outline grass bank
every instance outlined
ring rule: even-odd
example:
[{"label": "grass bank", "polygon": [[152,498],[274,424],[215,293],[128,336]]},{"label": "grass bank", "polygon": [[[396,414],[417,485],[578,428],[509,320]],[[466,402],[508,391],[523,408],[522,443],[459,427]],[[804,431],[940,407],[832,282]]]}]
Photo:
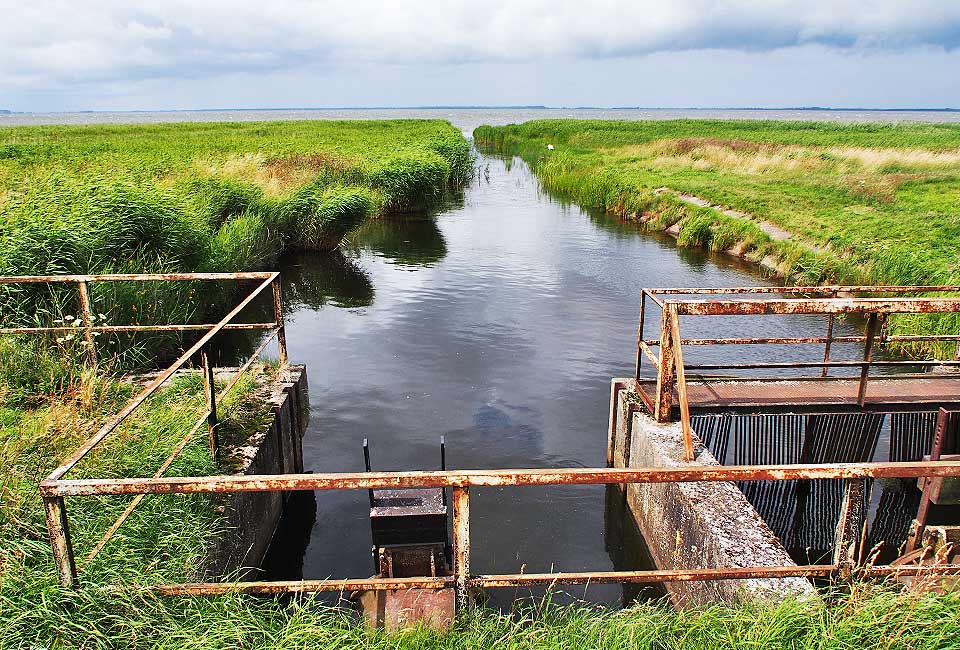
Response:
[{"label": "grass bank", "polygon": [[[960,284],[960,124],[889,125],[877,124],[843,125],[807,122],[685,120],[645,122],[546,120],[501,127],[479,127],[474,134],[478,147],[504,154],[523,156],[547,188],[585,207],[605,210],[625,218],[641,220],[651,229],[675,228],[680,246],[698,246],[734,254],[763,265],[791,283],[811,284],[832,282],[858,284]],[[900,317],[891,327],[906,332],[922,325],[940,333],[958,333],[958,319]],[[696,197],[713,207],[693,205],[688,197]]]},{"label": "grass bank", "polygon": [[254,270],[271,266],[285,249],[327,250],[337,246],[345,234],[371,216],[426,209],[451,188],[461,186],[473,170],[469,146],[460,132],[445,121],[398,120],[394,121],[321,121],[93,126],[16,127],[0,129],[0,274],[42,274],[149,270],[200,271]]}]

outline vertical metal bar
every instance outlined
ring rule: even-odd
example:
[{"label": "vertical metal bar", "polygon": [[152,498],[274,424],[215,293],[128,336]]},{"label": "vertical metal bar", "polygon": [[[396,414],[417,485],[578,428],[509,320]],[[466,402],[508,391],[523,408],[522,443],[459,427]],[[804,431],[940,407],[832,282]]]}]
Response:
[{"label": "vertical metal bar", "polygon": [[[367,472],[371,472],[371,465],[368,438],[363,438],[363,450],[365,470]],[[368,494],[370,507],[373,508],[375,502],[373,489],[369,489]]]},{"label": "vertical metal bar", "polygon": [[278,359],[280,366],[286,366],[288,362],[287,344],[286,340],[285,331],[284,317],[282,305],[282,294],[280,280],[280,276],[276,276],[272,284],[274,303],[274,317],[277,324],[278,331],[277,335],[278,347]]},{"label": "vertical metal bar", "polygon": [[[924,533],[932,502],[931,496],[933,480],[928,476],[923,478],[923,485],[921,498],[916,517],[912,522],[905,550],[909,552],[921,547]],[[949,413],[946,409],[941,407],[938,412],[938,416],[935,434],[930,451],[930,461],[938,461],[941,456],[949,422]]]},{"label": "vertical metal bar", "polygon": [[85,339],[87,346],[87,354],[92,366],[97,364],[97,356],[94,344],[95,340],[92,329],[93,325],[93,315],[89,295],[87,282],[82,280],[77,282],[78,286],[80,304],[83,318]]},{"label": "vertical metal bar", "polygon": [[45,509],[48,532],[54,559],[58,573],[60,585],[66,588],[75,587],[77,580],[77,573],[64,498],[59,496],[44,496],[43,501]]},{"label": "vertical metal bar", "polygon": [[660,422],[669,422],[672,403],[672,395],[674,387],[674,347],[672,339],[672,330],[670,313],[676,311],[676,306],[669,302],[664,305],[661,323],[660,346],[660,367],[658,373],[654,419]]},{"label": "vertical metal bar", "polygon": [[[441,435],[440,440],[441,465],[440,467],[441,471],[446,471],[445,437]],[[447,491],[445,487],[441,488],[442,499],[442,503],[445,508],[447,505]]]},{"label": "vertical metal bar", "polygon": [[470,599],[467,589],[467,583],[470,573],[470,524],[469,501],[469,487],[458,486],[453,488],[453,519],[454,571],[457,611],[462,613],[468,611]]},{"label": "vertical metal bar", "polygon": [[215,462],[218,458],[218,442],[216,429],[218,422],[216,398],[216,390],[213,366],[210,357],[208,346],[204,346],[201,350],[201,354],[202,368],[208,413],[207,419],[208,431],[208,439],[211,455]]},{"label": "vertical metal bar", "polygon": [[637,346],[637,350],[635,370],[635,380],[639,382],[640,376],[641,363],[644,355],[641,345],[643,340],[645,313],[646,290],[645,289],[641,291],[641,301],[639,315],[639,322],[637,336],[638,345]]},{"label": "vertical metal bar", "polygon": [[862,366],[857,401],[858,405],[863,406],[865,400],[870,363],[872,360],[874,345],[874,340],[876,333],[878,321],[878,315],[875,313],[871,313],[866,327],[863,360],[866,364]]},{"label": "vertical metal bar", "polygon": [[[832,313],[828,315],[825,347],[823,360],[826,365],[830,360],[832,341],[834,327],[835,315]],[[829,367],[825,365],[822,370],[821,376],[827,378]],[[832,297],[836,297],[836,293],[832,293]]]},{"label": "vertical metal bar", "polygon": [[840,568],[841,576],[847,577],[860,560],[858,552],[861,545],[865,515],[865,479],[847,479],[844,484],[845,490],[839,519],[837,524],[833,559],[833,563]]},{"label": "vertical metal bar", "polygon": [[678,312],[674,308],[670,313],[671,328],[674,347],[675,351],[674,355],[676,370],[676,381],[681,417],[681,424],[683,436],[684,452],[684,457],[687,462],[694,460],[694,450],[692,438],[692,432],[682,349],[682,342]]}]

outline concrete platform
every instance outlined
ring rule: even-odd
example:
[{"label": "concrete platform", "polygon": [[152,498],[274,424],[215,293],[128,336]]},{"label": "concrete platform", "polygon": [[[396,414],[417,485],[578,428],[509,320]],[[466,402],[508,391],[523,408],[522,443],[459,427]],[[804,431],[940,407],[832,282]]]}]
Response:
[{"label": "concrete platform", "polygon": [[[626,490],[627,509],[641,532],[657,569],[768,566],[796,566],[787,551],[737,486],[731,482],[632,484]],[[637,394],[627,390],[613,390],[616,400],[611,411],[611,454],[614,467],[683,466],[683,444],[680,423],[660,424],[642,412]],[[811,582],[804,578],[755,579],[665,583],[665,588],[672,601],[679,606],[699,606],[717,603],[735,603],[753,599],[774,600],[795,595],[804,598],[819,598]],[[708,450],[697,440],[695,464],[719,465]],[[633,379],[614,380],[614,388],[619,383],[632,387]]]}]

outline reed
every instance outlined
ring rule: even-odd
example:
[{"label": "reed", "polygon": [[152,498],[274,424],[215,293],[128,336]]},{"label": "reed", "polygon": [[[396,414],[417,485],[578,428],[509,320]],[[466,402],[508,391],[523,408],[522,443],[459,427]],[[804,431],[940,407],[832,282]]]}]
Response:
[{"label": "reed", "polygon": [[[800,122],[684,120],[639,122],[547,120],[502,127],[479,127],[473,135],[479,147],[505,155],[521,155],[548,189],[577,203],[643,222],[647,228],[662,229],[679,223],[678,244],[729,252],[776,269],[775,275],[790,283],[908,284],[960,284],[960,221],[956,220],[960,190],[960,126],[952,124],[889,125]],[[960,319],[953,315],[895,317],[890,323],[891,333],[960,332]],[[900,349],[906,354],[952,356],[952,346],[921,344]],[[693,195],[723,209],[703,208],[680,200],[680,194]],[[762,221],[791,234],[787,240],[771,238]],[[728,208],[746,216],[726,214]]]}]

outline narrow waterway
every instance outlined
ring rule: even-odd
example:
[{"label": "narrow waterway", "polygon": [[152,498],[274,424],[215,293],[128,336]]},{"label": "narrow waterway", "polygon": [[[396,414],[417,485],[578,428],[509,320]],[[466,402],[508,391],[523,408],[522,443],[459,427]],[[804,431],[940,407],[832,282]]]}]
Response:
[{"label": "narrow waterway", "polygon": [[[374,470],[432,469],[439,466],[439,437],[445,435],[449,468],[604,466],[610,377],[632,374],[640,287],[753,285],[764,282],[757,274],[731,260],[676,247],[671,240],[641,233],[637,227],[606,216],[589,214],[546,195],[524,163],[480,156],[474,182],[434,216],[378,220],[363,228],[341,257],[306,255],[290,258],[282,269],[289,310],[287,330],[291,359],[308,365],[313,419],[303,444],[307,472],[359,471],[363,469],[362,439],[369,439]],[[481,489],[472,494],[472,570],[477,573],[566,570],[606,570],[638,564],[636,548],[626,549],[606,518],[603,486]],[[320,492],[302,563],[303,577],[358,577],[372,574],[367,495],[361,492]],[[623,590],[616,586],[570,587],[571,595],[612,604],[621,602]],[[742,334],[783,333],[782,321],[741,326],[726,324]],[[691,323],[690,335],[711,333],[717,322],[707,319]],[[823,351],[816,347],[792,358],[816,359]],[[512,591],[493,597],[502,604],[517,595]],[[840,323],[836,334],[853,332],[853,324]],[[299,557],[282,557],[280,565],[299,564]]]}]

